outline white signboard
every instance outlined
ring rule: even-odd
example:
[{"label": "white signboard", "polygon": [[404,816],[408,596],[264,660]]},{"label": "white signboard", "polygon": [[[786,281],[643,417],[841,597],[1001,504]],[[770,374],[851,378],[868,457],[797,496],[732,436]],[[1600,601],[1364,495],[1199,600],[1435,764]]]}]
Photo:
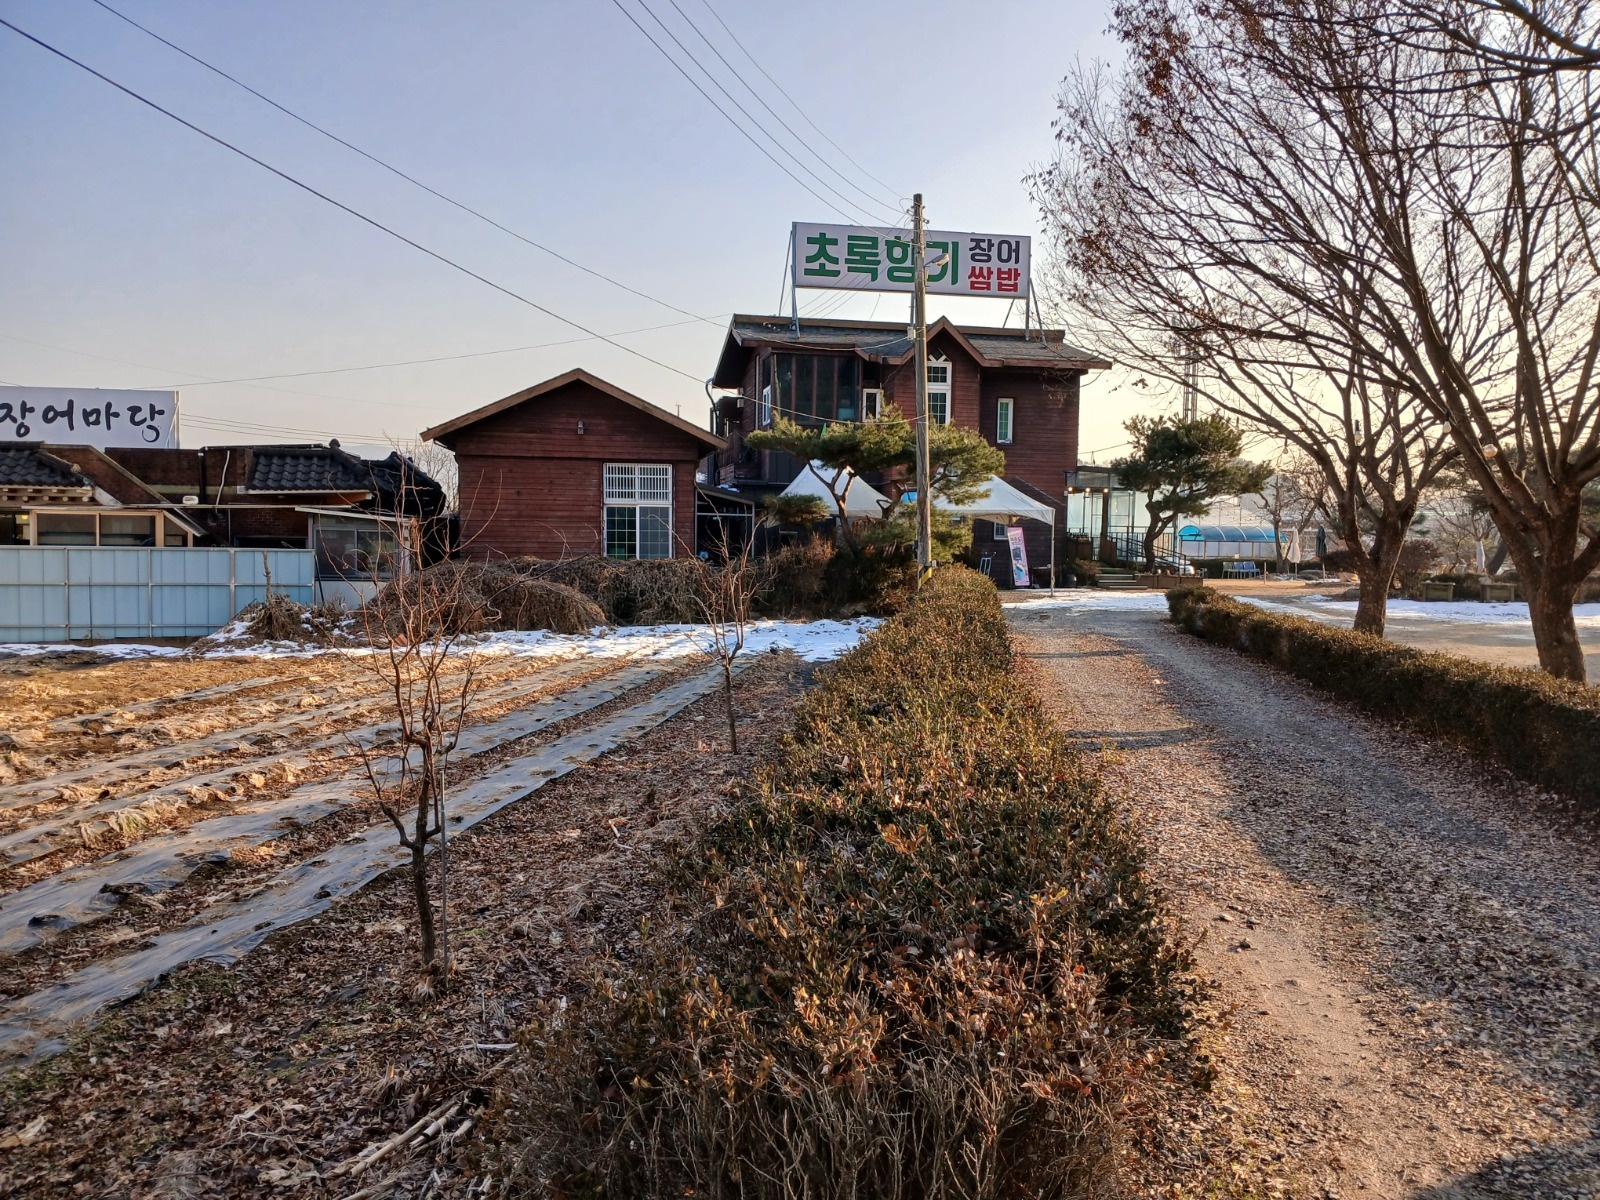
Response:
[{"label": "white signboard", "polygon": [[86,445],[100,449],[134,447],[176,447],[178,392],[172,391],[14,387],[4,386],[0,388],[0,446],[26,442],[44,442],[66,445]]},{"label": "white signboard", "polygon": [[1019,525],[1007,526],[1007,538],[1009,546],[1014,586],[1021,588],[1030,587],[1032,583],[1023,528]]},{"label": "white signboard", "polygon": [[[797,223],[792,226],[792,278],[795,287],[911,293],[914,281],[911,231],[901,229]],[[929,293],[1011,299],[1029,295],[1031,241],[1029,236],[927,231]]]}]

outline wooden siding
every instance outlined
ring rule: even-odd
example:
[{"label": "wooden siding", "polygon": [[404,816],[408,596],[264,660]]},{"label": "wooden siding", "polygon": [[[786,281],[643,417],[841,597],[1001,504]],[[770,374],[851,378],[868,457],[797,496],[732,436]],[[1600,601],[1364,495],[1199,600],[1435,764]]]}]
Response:
[{"label": "wooden siding", "polygon": [[693,552],[695,470],[704,448],[690,436],[581,382],[539,397],[443,438],[456,455],[460,476],[461,535],[463,554],[472,557],[533,556],[545,558],[604,552],[603,463],[655,463],[672,465],[674,556]]},{"label": "wooden siding", "polygon": [[1052,376],[1033,371],[1011,369],[986,372],[982,381],[978,427],[987,441],[995,442],[998,397],[1013,398],[1013,442],[999,447],[1006,453],[1006,476],[1018,476],[1058,501],[1063,496],[1066,472],[1075,469],[1078,450],[1079,403],[1079,380],[1077,376]]}]

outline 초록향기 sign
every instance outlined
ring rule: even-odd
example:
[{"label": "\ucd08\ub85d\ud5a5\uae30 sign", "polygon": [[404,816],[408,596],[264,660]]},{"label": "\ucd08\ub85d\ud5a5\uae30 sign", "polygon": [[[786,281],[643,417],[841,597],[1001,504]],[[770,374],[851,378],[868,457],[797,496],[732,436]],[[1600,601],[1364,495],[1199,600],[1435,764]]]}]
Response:
[{"label": "\ucd08\ub85d\ud5a5\uae30 sign", "polygon": [[175,447],[178,392],[168,391],[16,387],[0,386],[0,446],[28,442],[91,446],[98,449],[145,447]]},{"label": "\ucd08\ub85d\ud5a5\uae30 sign", "polygon": [[[910,293],[914,287],[913,234],[904,229],[798,223],[792,225],[792,276],[795,287]],[[1029,295],[1030,242],[1029,236],[927,231],[928,256],[927,290],[931,293],[1012,299]]]}]

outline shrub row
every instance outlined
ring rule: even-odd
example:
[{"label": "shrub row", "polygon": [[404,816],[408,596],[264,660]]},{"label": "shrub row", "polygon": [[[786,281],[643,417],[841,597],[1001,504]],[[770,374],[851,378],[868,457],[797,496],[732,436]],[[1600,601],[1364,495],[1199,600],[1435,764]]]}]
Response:
[{"label": "shrub row", "polygon": [[1501,763],[1522,779],[1600,807],[1600,693],[1535,671],[1498,667],[1457,656],[1425,652],[1376,637],[1261,609],[1205,588],[1167,593],[1173,621],[1194,635],[1269,662],[1379,717],[1402,721],[1428,735],[1451,741]]},{"label": "shrub row", "polygon": [[493,1171],[511,1194],[579,1197],[919,1198],[1116,1195],[1123,1101],[1166,1039],[1182,1039],[1187,1025],[1186,954],[1175,945],[1145,873],[1141,847],[1112,802],[1019,680],[993,585],[975,573],[953,568],[831,669],[804,702],[781,755],[670,867],[671,901],[629,963],[605,966],[590,992],[564,1009],[549,1008],[522,1036],[527,1064],[510,1076],[492,1120]]}]

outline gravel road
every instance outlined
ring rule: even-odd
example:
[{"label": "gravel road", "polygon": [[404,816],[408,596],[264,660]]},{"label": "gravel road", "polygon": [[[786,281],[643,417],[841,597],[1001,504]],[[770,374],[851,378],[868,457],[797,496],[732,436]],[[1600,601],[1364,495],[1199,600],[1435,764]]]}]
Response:
[{"label": "gravel road", "polygon": [[1600,1197],[1600,835],[1552,799],[1448,749],[1363,717],[1278,673],[1178,632],[1156,611],[1012,608],[1012,627],[1044,693],[1085,748],[1104,751],[1105,770],[1143,822],[1161,875],[1199,944],[1200,967],[1216,982],[1222,1012],[1220,1105],[1240,1107],[1264,1157],[1293,1193],[1331,1197]]}]

